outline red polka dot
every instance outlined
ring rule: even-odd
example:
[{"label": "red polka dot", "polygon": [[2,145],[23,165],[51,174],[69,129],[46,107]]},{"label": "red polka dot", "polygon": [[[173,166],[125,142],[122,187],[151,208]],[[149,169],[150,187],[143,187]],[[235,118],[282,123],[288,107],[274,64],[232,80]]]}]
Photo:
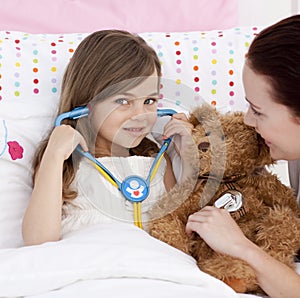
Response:
[{"label": "red polka dot", "polygon": [[181,55],[181,52],[180,51],[176,51],[176,55]]},{"label": "red polka dot", "polygon": [[18,44],[20,43],[20,40],[15,40],[15,43]]},{"label": "red polka dot", "polygon": [[52,42],[51,45],[52,46],[56,46],[56,43]]},{"label": "red polka dot", "polygon": [[39,80],[37,79],[35,79],[33,80],[34,84],[38,84],[39,82]]},{"label": "red polka dot", "polygon": [[194,80],[195,82],[199,82],[199,77],[195,77]]},{"label": "red polka dot", "polygon": [[233,87],[234,86],[234,82],[232,81],[230,81],[229,84],[229,86]]}]

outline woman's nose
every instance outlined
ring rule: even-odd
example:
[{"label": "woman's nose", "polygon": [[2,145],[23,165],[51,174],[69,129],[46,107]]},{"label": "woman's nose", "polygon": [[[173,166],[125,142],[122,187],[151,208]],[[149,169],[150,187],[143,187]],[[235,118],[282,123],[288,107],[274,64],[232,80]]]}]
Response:
[{"label": "woman's nose", "polygon": [[249,107],[245,115],[244,116],[244,123],[249,126],[256,127],[256,121],[255,117],[250,109]]}]

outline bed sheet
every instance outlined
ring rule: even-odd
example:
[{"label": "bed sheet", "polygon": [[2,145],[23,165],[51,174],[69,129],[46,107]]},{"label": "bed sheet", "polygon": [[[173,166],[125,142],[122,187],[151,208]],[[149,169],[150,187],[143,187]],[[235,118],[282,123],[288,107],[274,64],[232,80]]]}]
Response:
[{"label": "bed sheet", "polygon": [[236,298],[241,297],[221,281],[214,278],[199,270],[194,259],[180,251],[152,237],[144,231],[132,225],[118,224],[104,224],[91,226],[69,234],[63,240],[56,242],[51,242],[40,245],[11,249],[4,249],[0,251],[0,297],[88,297],[133,298],[164,297],[181,298],[186,296],[190,298],[197,297],[216,298],[225,297]]}]

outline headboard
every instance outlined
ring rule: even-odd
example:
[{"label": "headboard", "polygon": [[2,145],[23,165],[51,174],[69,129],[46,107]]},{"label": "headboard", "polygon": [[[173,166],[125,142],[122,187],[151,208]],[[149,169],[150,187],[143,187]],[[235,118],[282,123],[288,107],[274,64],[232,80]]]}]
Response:
[{"label": "headboard", "polygon": [[34,33],[59,33],[90,32],[101,29],[108,28],[112,28],[123,29],[135,32],[147,32],[162,31],[166,32],[223,29],[230,28],[237,25],[238,15],[238,0],[163,0],[57,0],[53,1],[45,0],[10,0],[1,2],[0,19],[0,30],[19,31]]}]

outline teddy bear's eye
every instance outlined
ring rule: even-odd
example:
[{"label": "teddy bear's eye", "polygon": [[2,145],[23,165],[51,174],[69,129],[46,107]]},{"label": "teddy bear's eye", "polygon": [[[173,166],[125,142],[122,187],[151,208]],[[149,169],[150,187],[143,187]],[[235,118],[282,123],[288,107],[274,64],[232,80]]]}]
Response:
[{"label": "teddy bear's eye", "polygon": [[222,142],[223,141],[226,139],[225,135],[222,135],[221,138]]},{"label": "teddy bear's eye", "polygon": [[207,132],[206,131],[205,136],[210,136],[211,134],[211,132]]}]

